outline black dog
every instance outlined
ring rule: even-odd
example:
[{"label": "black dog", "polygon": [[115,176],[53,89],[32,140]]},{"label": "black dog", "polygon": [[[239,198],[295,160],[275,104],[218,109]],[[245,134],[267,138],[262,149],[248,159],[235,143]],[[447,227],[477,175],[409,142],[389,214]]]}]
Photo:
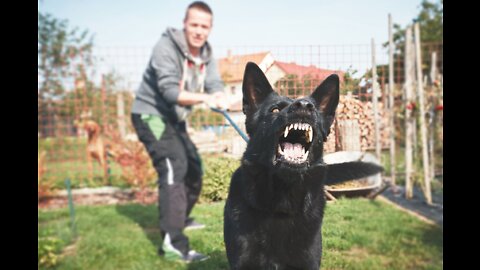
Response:
[{"label": "black dog", "polygon": [[272,88],[262,71],[253,63],[248,63],[244,74],[243,85],[243,111],[246,116],[246,127],[250,140],[243,156],[241,166],[233,175],[224,213],[224,237],[229,265],[233,269],[319,269],[322,250],[321,226],[325,204],[324,185],[360,178],[380,172],[383,168],[372,163],[352,162],[330,165],[325,164],[322,158],[323,146],[334,118],[339,99],[339,79],[337,75],[331,75],[308,97],[294,100],[278,95]]}]

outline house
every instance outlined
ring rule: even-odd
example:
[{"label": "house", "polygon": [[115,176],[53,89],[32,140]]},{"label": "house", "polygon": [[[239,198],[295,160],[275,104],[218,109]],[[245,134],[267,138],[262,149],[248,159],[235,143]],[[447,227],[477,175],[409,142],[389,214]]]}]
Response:
[{"label": "house", "polygon": [[345,72],[318,68],[312,65],[308,66],[304,66],[293,63],[288,63],[275,60],[270,52],[264,52],[242,55],[232,55],[230,50],[227,56],[218,60],[218,66],[220,74],[225,83],[225,92],[230,95],[231,100],[233,101],[229,111],[241,111],[242,87],[243,75],[245,67],[248,62],[255,62],[265,74],[271,85],[273,85],[290,75],[291,75],[298,80],[303,80],[307,78],[311,79],[316,84],[322,81],[331,74],[334,73],[338,74],[342,83]]},{"label": "house", "polygon": [[265,72],[274,62],[274,58],[270,52],[263,52],[251,54],[239,55],[232,55],[229,49],[227,57],[219,59],[217,63],[218,68],[222,79],[225,83],[225,92],[236,97],[242,97],[242,84],[244,71],[245,67],[248,62],[254,62],[259,66],[261,70]]},{"label": "house", "polygon": [[[229,110],[230,118],[245,132],[245,116],[242,112],[242,84],[245,67],[248,62],[255,62],[265,74],[272,87],[278,82],[290,75],[301,81],[308,78],[313,82],[318,83],[322,81],[332,73],[336,73],[340,76],[340,80],[343,81],[344,72],[322,69],[312,66],[303,66],[293,63],[288,63],[276,61],[270,52],[262,52],[253,54],[239,55],[233,55],[228,51],[227,57],[219,59],[217,64],[221,77],[225,83],[225,91],[229,96],[231,103]],[[241,156],[245,149],[246,143],[238,136],[233,136],[229,144],[230,152],[235,156]]]},{"label": "house", "polygon": [[288,75],[294,75],[298,79],[303,79],[308,76],[311,79],[317,80],[321,82],[322,81],[335,72],[340,78],[340,82],[343,82],[344,72],[335,70],[322,69],[312,65],[306,66],[299,65],[295,63],[288,63],[277,61],[275,61],[274,66],[268,71],[274,73],[282,74],[281,78]]}]

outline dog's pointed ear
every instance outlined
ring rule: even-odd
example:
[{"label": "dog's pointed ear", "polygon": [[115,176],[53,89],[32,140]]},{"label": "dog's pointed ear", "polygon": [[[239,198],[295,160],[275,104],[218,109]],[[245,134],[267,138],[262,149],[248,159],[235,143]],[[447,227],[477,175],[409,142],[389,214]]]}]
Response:
[{"label": "dog's pointed ear", "polygon": [[324,141],[329,134],[331,123],[332,125],[335,115],[335,111],[338,105],[339,101],[339,78],[337,74],[332,74],[323,81],[315,90],[311,95],[315,102],[318,110],[321,112],[325,119],[324,125],[323,129],[324,129],[325,136]]},{"label": "dog's pointed ear", "polygon": [[350,162],[330,164],[327,165],[327,173],[325,185],[331,185],[336,184],[350,180],[359,179],[366,177],[371,176],[383,171],[383,167],[374,163],[368,162],[354,161],[356,162]]},{"label": "dog's pointed ear", "polygon": [[245,69],[243,80],[243,111],[245,115],[255,112],[268,95],[274,92],[271,86],[263,72],[256,64],[252,62],[248,62]]}]

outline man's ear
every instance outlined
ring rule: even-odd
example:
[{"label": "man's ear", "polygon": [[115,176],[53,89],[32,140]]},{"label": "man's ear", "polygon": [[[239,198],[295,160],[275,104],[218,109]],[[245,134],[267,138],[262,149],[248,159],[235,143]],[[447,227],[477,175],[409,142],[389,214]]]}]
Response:
[{"label": "man's ear", "polygon": [[263,72],[256,64],[252,62],[248,62],[245,69],[243,81],[243,111],[245,115],[249,115],[255,112],[268,95],[274,92],[271,86]]},{"label": "man's ear", "polygon": [[323,129],[325,136],[324,141],[329,134],[331,123],[332,125],[335,115],[335,111],[337,107],[339,100],[339,78],[337,74],[332,74],[323,81],[315,90],[311,95],[316,104],[317,109],[321,112],[325,120],[324,124]]},{"label": "man's ear", "polygon": [[354,161],[356,162],[347,162],[343,163],[327,164],[327,174],[326,178],[325,185],[331,185],[336,184],[350,180],[359,179],[370,176],[374,175],[383,171],[383,167],[374,163],[368,162]]}]

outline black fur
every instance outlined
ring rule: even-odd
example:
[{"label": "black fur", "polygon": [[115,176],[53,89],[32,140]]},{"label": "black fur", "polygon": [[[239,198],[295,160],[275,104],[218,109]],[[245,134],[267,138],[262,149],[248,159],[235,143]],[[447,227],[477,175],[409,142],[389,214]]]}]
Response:
[{"label": "black fur", "polygon": [[[277,94],[272,88],[262,71],[253,63],[248,63],[245,70],[243,85],[243,111],[246,116],[246,128],[250,138],[239,169],[233,175],[224,213],[224,237],[228,259],[231,269],[319,269],[322,250],[321,226],[325,204],[324,185],[360,178],[380,172],[382,168],[374,164],[358,162],[350,162],[332,165],[325,164],[322,157],[323,146],[334,118],[339,99],[339,77],[334,74],[325,79],[310,96],[295,100]],[[313,140],[309,146],[309,153],[305,162],[298,164],[290,163],[278,157],[277,148],[286,126],[297,122],[309,124],[313,130]]]}]

